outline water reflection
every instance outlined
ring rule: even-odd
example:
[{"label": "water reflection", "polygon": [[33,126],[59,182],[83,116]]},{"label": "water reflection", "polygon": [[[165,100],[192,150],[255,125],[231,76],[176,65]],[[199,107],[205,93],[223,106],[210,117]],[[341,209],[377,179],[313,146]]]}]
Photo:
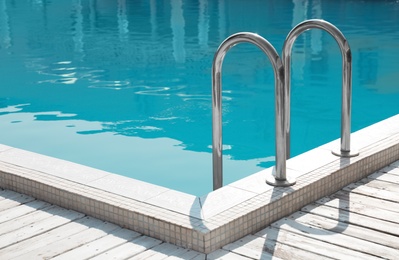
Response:
[{"label": "water reflection", "polygon": [[292,16],[292,20],[291,27],[293,27],[297,25],[300,22],[304,21],[308,17],[307,12],[308,4],[308,0],[293,0],[294,7],[293,9]]},{"label": "water reflection", "polygon": [[361,62],[362,66],[359,66],[358,69],[360,84],[367,86],[371,86],[376,85],[377,81],[377,77],[379,64],[378,50],[377,47],[372,48],[371,46],[368,48],[359,48],[358,52],[359,62]]},{"label": "water reflection", "polygon": [[8,49],[11,45],[10,27],[9,24],[9,18],[7,13],[6,0],[0,0],[0,49]]},{"label": "water reflection", "polygon": [[158,30],[157,21],[157,0],[150,0],[150,16],[151,32],[151,36],[153,40],[157,39],[158,37],[157,28]]},{"label": "water reflection", "polygon": [[[321,37],[322,39],[322,30],[316,30],[311,30],[311,43],[312,55],[313,59],[321,59],[322,46],[322,42]],[[322,15],[321,0],[313,0],[312,3],[312,19],[318,19],[322,18]]]},{"label": "water reflection", "polygon": [[[300,44],[294,44],[292,49],[292,53],[295,53],[295,60],[292,64],[293,70],[292,68],[293,73],[292,77],[298,80],[302,81],[304,78],[304,68],[306,60],[305,53],[303,50],[304,44],[298,45]],[[308,0],[293,0],[293,4],[294,4],[291,27],[295,27],[299,23],[307,19]],[[305,33],[300,36],[300,38],[296,41],[300,42],[302,39],[306,40],[307,34]]]},{"label": "water reflection", "polygon": [[183,6],[182,0],[171,0],[171,26],[173,37],[172,46],[173,44],[173,55],[176,62],[180,63],[184,63],[186,58],[185,43],[185,22],[183,14],[183,10],[182,6]]},{"label": "water reflection", "polygon": [[218,24],[219,38],[219,42],[221,42],[227,37],[226,32],[226,9],[225,11],[226,5],[225,0],[219,0],[218,3]]},{"label": "water reflection", "polygon": [[97,18],[96,11],[96,0],[89,0],[89,23],[91,31],[93,31],[96,26],[96,24],[95,26]]},{"label": "water reflection", "polygon": [[198,30],[198,37],[199,45],[204,48],[208,48],[208,39],[209,27],[208,0],[199,0],[199,9]]},{"label": "water reflection", "polygon": [[41,0],[33,0],[32,3],[37,6],[40,7],[44,6],[43,5],[43,1]]},{"label": "water reflection", "polygon": [[118,26],[119,36],[121,41],[127,41],[128,37],[129,31],[128,27],[129,25],[126,12],[126,0],[118,0],[118,8],[117,12]]},{"label": "water reflection", "polygon": [[73,16],[74,18],[72,30],[73,34],[74,48],[75,52],[79,54],[80,58],[83,58],[84,54],[84,49],[83,51],[84,44],[83,37],[84,39],[83,26],[83,22],[82,7],[81,0],[73,0]]},{"label": "water reflection", "polygon": [[37,59],[35,60],[31,60],[29,67],[34,68],[36,72],[42,75],[50,76],[50,78],[38,81],[38,83],[46,83],[71,84],[75,84],[81,71],[80,69],[73,66],[71,61],[60,61],[48,66],[43,65],[42,59]]}]

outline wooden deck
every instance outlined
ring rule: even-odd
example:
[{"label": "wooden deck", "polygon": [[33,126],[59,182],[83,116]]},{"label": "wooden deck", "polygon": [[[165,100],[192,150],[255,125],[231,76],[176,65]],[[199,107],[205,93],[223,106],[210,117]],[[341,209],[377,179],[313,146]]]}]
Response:
[{"label": "wooden deck", "polygon": [[331,259],[399,259],[399,161],[350,186],[336,193],[306,206],[302,210],[276,222],[256,234],[247,236],[206,256],[198,252],[178,247],[140,234],[77,212],[61,208],[9,190],[0,190],[0,259],[158,259]]}]

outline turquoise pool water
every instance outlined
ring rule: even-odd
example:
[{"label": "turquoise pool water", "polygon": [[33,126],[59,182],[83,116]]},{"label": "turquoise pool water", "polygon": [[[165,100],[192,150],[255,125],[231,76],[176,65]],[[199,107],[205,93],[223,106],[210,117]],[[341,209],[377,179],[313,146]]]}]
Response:
[{"label": "turquoise pool water", "polygon": [[[68,160],[197,195],[202,195],[210,191],[212,186],[211,159],[211,66],[214,53],[221,42],[230,34],[241,31],[257,32],[270,41],[280,53],[285,37],[291,28],[305,19],[322,18],[335,24],[346,36],[352,48],[353,60],[353,95],[352,132],[399,112],[399,1],[342,1],[312,0],[250,1],[226,0],[212,1],[152,0],[132,1],[76,0],[64,1],[26,0],[22,1],[0,0],[0,143]],[[243,44],[232,49],[225,58],[223,73],[225,169],[224,173],[225,185],[274,164],[274,80],[269,60],[255,47]],[[298,154],[339,137],[340,131],[341,58],[337,44],[328,34],[318,30],[312,30],[299,37],[293,49],[292,84],[292,155]]]}]

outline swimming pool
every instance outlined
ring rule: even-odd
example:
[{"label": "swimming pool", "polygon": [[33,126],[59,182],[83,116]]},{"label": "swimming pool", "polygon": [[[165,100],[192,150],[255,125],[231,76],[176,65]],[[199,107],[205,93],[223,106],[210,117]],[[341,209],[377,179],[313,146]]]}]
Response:
[{"label": "swimming pool", "polygon": [[[395,1],[253,1],[250,6],[243,1],[197,1],[193,2],[171,1],[64,1],[55,3],[47,1],[12,1],[0,0],[0,69],[1,73],[0,110],[0,142],[9,145],[80,163],[190,193],[200,195],[211,190],[211,104],[210,69],[214,52],[224,38],[238,31],[252,31],[264,36],[280,51],[285,37],[290,29],[302,20],[310,18],[322,18],[335,24],[346,36],[352,48],[353,58],[353,103],[352,132],[399,112],[399,87],[397,83],[399,30],[399,4]],[[225,183],[242,178],[274,163],[274,139],[273,74],[269,62],[259,50],[252,46],[240,45],[230,51],[224,62],[224,109]],[[330,36],[314,29],[299,39],[294,47],[292,94],[292,156],[339,137],[341,64],[338,47]]]}]

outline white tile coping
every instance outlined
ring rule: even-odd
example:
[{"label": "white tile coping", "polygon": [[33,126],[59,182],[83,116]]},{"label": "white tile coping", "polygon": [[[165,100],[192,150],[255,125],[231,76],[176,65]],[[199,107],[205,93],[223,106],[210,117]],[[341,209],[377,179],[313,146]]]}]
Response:
[{"label": "white tile coping", "polygon": [[[285,216],[314,199],[324,196],[329,192],[337,190],[348,184],[356,178],[362,178],[364,174],[371,173],[382,163],[388,164],[399,159],[399,114],[351,134],[351,145],[362,152],[358,157],[342,158],[332,155],[331,149],[339,148],[339,139],[331,142],[287,160],[287,176],[297,177],[297,184],[288,188],[275,188],[265,183],[266,176],[271,175],[274,167],[263,170],[203,196],[199,197],[141,181],[58,159],[7,146],[0,144],[0,187],[16,190],[62,206],[66,206],[90,215],[111,221],[134,230],[157,238],[202,252],[208,253],[234,240],[260,229],[277,218]],[[358,172],[358,177],[346,177],[345,169]]]}]

